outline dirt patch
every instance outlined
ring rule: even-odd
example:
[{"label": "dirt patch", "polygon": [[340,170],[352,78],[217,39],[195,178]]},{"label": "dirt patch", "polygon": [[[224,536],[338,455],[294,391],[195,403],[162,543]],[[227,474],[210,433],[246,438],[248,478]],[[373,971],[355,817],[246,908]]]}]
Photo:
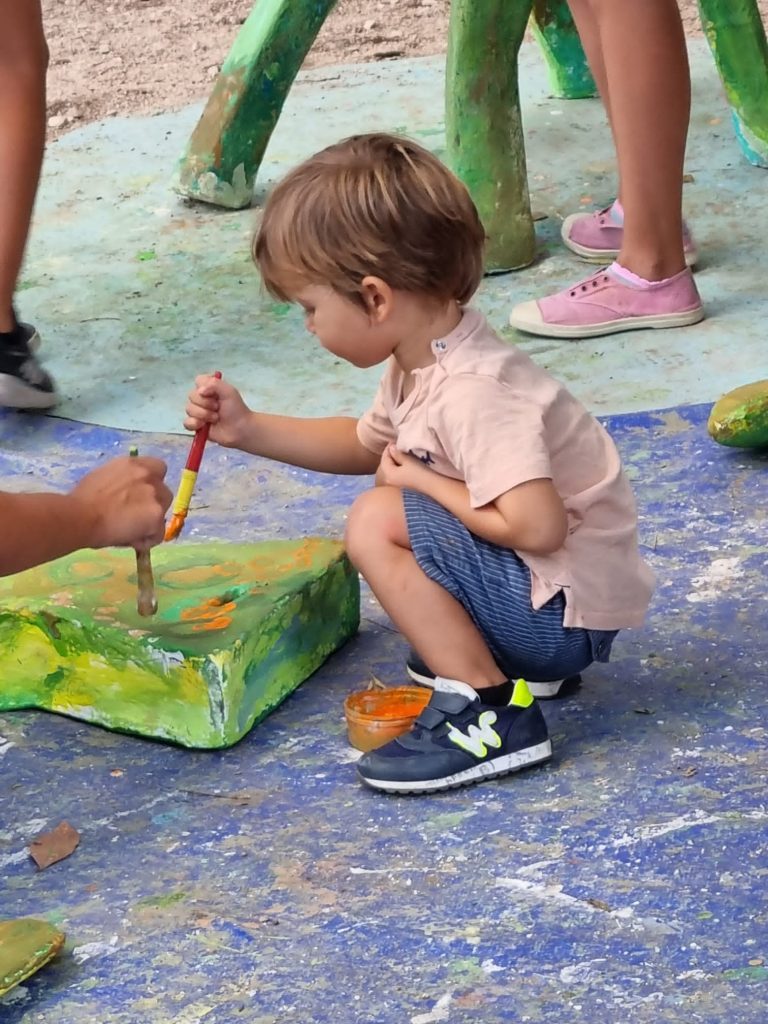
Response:
[{"label": "dirt patch", "polygon": [[[119,114],[149,113],[174,109],[206,96],[238,30],[253,6],[253,0],[124,0],[118,4],[98,0],[42,0],[51,58],[49,77],[49,133],[52,138],[83,123]],[[307,60],[306,67],[345,62],[360,62],[439,53],[445,50],[450,0],[340,0],[323,28]],[[696,0],[682,0],[681,8],[688,32],[700,32]],[[768,0],[760,0],[764,16],[768,10]]]}]

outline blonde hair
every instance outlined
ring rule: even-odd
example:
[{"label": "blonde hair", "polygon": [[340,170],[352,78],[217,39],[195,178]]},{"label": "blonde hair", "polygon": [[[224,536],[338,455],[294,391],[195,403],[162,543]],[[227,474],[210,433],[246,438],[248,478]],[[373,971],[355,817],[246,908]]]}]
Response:
[{"label": "blonde hair", "polygon": [[447,301],[468,302],[482,280],[485,234],[476,209],[465,186],[430,152],[408,139],[386,134],[370,134],[351,137],[318,153],[291,171],[273,190],[266,203],[261,224],[254,237],[252,252],[268,291],[277,298],[290,301],[302,285],[325,284],[364,307],[361,286],[365,276],[378,276],[392,288]]}]

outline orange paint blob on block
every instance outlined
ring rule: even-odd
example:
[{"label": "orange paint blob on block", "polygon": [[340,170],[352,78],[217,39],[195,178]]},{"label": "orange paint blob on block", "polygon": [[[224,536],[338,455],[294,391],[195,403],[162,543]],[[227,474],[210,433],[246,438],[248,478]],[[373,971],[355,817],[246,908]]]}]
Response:
[{"label": "orange paint blob on block", "polygon": [[426,687],[409,686],[403,687],[357,691],[347,696],[344,705],[349,740],[351,745],[364,752],[380,747],[408,730],[429,701],[432,691]]},{"label": "orange paint blob on block", "polygon": [[227,628],[233,621],[231,616],[221,616],[205,621],[200,621],[195,623],[192,628],[193,632],[222,630]]}]

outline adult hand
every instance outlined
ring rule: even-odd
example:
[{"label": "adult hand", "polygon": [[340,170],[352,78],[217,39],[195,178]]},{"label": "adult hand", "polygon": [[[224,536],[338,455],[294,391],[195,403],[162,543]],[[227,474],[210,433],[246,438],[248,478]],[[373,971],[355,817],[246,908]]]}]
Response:
[{"label": "adult hand", "polygon": [[172,493],[164,482],[167,468],[162,460],[149,457],[121,457],[113,460],[86,475],[71,492],[70,497],[79,504],[84,522],[89,523],[86,531],[87,545],[94,548],[113,546],[132,546],[142,550],[163,541],[165,513],[172,501]]}]

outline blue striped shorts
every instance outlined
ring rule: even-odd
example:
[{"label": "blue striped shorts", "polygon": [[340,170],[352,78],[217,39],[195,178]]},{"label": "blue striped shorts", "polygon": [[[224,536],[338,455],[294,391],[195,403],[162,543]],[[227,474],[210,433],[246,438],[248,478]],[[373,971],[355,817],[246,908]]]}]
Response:
[{"label": "blue striped shorts", "polygon": [[479,538],[443,506],[423,494],[410,490],[403,490],[403,500],[411,547],[418,564],[428,577],[442,586],[466,609],[486,642],[498,665],[510,678],[523,677],[532,681],[556,680],[577,674],[594,661],[608,661],[615,632],[564,627],[565,598],[562,590],[537,611],[531,605],[531,572],[514,551]]}]

